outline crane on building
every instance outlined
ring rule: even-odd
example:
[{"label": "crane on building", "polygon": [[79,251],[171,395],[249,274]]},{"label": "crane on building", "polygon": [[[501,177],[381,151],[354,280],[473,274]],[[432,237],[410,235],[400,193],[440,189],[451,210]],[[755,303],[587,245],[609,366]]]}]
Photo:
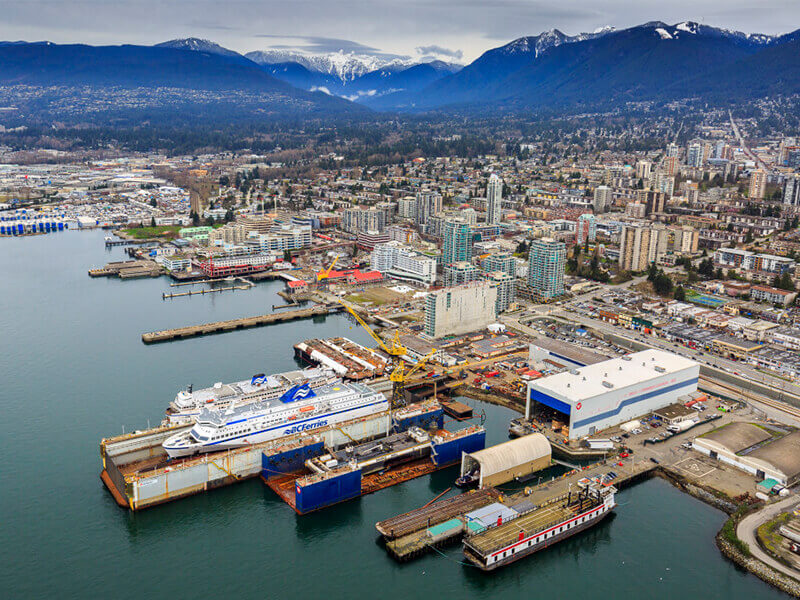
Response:
[{"label": "crane on building", "polygon": [[426,365],[429,359],[437,352],[435,348],[411,366],[407,367],[407,362],[408,349],[399,342],[399,332],[395,332],[394,338],[387,344],[366,322],[361,316],[346,303],[340,301],[340,303],[356,321],[376,342],[381,349],[391,357],[393,365],[389,378],[393,385],[391,402],[392,410],[405,405],[404,390],[406,381]]}]

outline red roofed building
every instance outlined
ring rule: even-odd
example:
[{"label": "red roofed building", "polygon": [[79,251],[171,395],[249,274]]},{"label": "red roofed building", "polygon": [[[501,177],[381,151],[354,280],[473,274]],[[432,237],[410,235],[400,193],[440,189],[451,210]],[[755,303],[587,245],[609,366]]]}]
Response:
[{"label": "red roofed building", "polygon": [[290,291],[305,291],[308,287],[308,282],[301,280],[294,280],[286,282],[286,286]]},{"label": "red roofed building", "polygon": [[368,271],[362,272],[358,270],[354,270],[348,277],[348,283],[352,285],[356,285],[368,283],[373,283],[382,281],[383,277],[381,273],[377,271]]}]

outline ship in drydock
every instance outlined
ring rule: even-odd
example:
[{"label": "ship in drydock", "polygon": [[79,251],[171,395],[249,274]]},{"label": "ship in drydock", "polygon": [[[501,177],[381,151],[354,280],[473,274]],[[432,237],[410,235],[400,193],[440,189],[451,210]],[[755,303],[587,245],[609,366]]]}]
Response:
[{"label": "ship in drydock", "polygon": [[383,394],[374,391],[362,384],[337,382],[323,386],[315,390],[307,383],[294,386],[275,400],[230,407],[226,410],[201,409],[192,428],[169,437],[163,444],[163,448],[171,458],[238,448],[320,428],[334,426],[338,423],[371,416],[389,409],[389,402]]},{"label": "ship in drydock", "polygon": [[308,368],[308,369],[285,372],[271,375],[257,374],[246,380],[230,383],[217,382],[211,387],[195,390],[190,386],[185,390],[181,390],[170,404],[166,411],[165,425],[191,424],[203,409],[225,410],[259,402],[277,400],[292,387],[307,384],[314,390],[339,381],[334,372],[323,368]]},{"label": "ship in drydock", "polygon": [[500,512],[496,524],[481,525],[478,521],[468,523],[468,533],[464,541],[464,553],[467,559],[483,570],[489,571],[504,566],[531,554],[549,547],[599,523],[616,508],[615,497],[616,489],[612,486],[605,486],[587,481],[581,484],[581,489],[556,498],[541,506],[532,506],[527,510],[520,512],[505,510],[510,513],[507,521]]},{"label": "ship in drydock", "polygon": [[296,357],[309,363],[333,370],[338,375],[346,379],[355,380],[382,376],[389,366],[389,360],[375,351],[365,347],[345,337],[338,337],[327,339],[310,339],[299,343],[294,346]]}]

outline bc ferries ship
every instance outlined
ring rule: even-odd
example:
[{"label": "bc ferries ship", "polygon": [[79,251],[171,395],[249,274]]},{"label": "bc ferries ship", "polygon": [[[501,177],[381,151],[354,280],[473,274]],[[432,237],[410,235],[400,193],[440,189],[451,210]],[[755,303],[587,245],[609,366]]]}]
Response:
[{"label": "bc ferries ship", "polygon": [[164,424],[173,425],[193,422],[203,409],[226,410],[230,408],[258,402],[276,400],[292,387],[308,383],[313,390],[339,381],[333,372],[327,369],[309,368],[270,375],[258,374],[247,380],[224,384],[219,382],[208,388],[193,390],[192,386],[178,393],[167,409]]},{"label": "bc ferries ship", "polygon": [[389,409],[389,402],[383,394],[373,391],[364,385],[355,383],[336,383],[323,386],[315,391],[307,382],[291,388],[275,401],[265,401],[221,410],[202,409],[197,417],[195,426],[190,430],[173,435],[162,444],[170,458],[184,457],[196,454],[237,448],[307,431],[378,413]]}]

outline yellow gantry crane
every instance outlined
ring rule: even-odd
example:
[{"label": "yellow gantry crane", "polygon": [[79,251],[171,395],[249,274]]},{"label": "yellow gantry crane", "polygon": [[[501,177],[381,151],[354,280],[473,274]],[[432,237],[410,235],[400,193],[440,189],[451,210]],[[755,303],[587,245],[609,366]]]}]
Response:
[{"label": "yellow gantry crane", "polygon": [[437,351],[432,350],[415,364],[407,369],[405,358],[409,350],[399,342],[399,332],[395,332],[394,337],[388,345],[347,303],[339,302],[356,321],[377,343],[392,359],[393,367],[389,377],[393,384],[391,403],[393,409],[403,406],[405,402],[403,391],[405,382],[422,368]]}]

